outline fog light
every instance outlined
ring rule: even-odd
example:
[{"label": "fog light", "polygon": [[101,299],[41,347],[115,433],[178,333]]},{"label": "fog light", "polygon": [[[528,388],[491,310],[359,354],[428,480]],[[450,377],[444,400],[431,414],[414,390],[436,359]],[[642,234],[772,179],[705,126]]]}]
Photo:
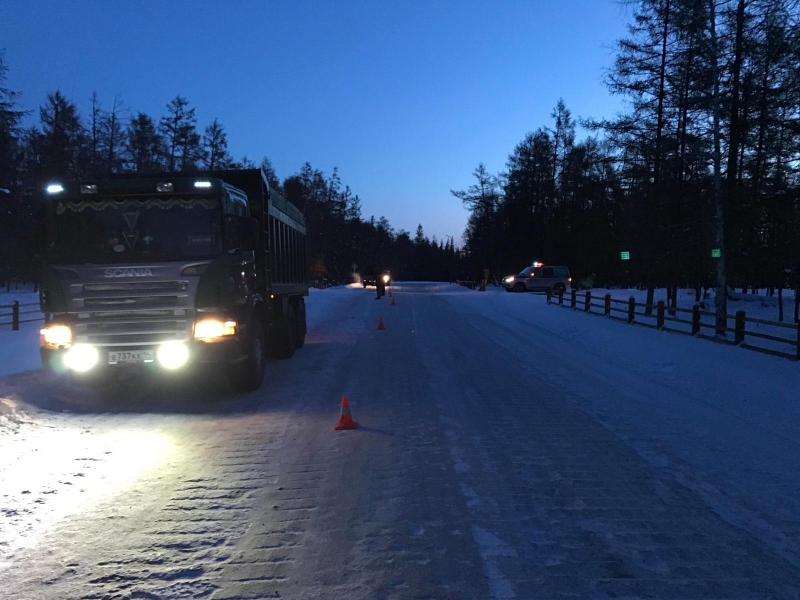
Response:
[{"label": "fog light", "polygon": [[189,356],[189,352],[187,347],[183,342],[171,341],[163,344],[157,349],[157,358],[159,363],[165,368],[170,370],[174,370],[183,366],[187,363]]},{"label": "fog light", "polygon": [[76,344],[65,353],[63,360],[65,366],[74,371],[79,372],[86,372],[95,366],[99,361],[99,354],[96,348],[86,344]]}]

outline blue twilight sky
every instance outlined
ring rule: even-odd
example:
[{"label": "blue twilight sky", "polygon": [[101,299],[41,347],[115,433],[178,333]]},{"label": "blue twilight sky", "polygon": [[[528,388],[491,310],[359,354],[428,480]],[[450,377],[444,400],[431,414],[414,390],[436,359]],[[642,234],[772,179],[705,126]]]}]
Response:
[{"label": "blue twilight sky", "polygon": [[550,123],[550,112],[560,96],[576,116],[613,116],[621,102],[609,96],[602,83],[604,70],[612,65],[614,41],[623,35],[632,13],[619,0],[452,0],[280,0],[128,0],[0,0],[0,48],[6,48],[10,88],[22,91],[23,108],[36,109],[49,91],[60,89],[86,113],[90,94],[96,90],[106,106],[118,93],[129,109],[161,117],[167,102],[177,94],[185,95],[197,110],[199,129],[217,117],[227,130],[230,151],[236,158],[270,156],[281,179],[298,171],[305,160],[329,175],[333,167],[362,199],[364,217],[385,215],[396,229],[414,230],[420,222],[428,235],[461,237],[468,215],[448,190],[468,187],[474,167],[482,160],[495,173],[503,168],[508,155],[527,132]]}]

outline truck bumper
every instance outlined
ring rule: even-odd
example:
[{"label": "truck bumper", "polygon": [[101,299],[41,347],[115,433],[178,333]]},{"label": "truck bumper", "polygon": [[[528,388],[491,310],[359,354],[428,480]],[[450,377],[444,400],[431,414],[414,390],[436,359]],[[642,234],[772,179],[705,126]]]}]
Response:
[{"label": "truck bumper", "polygon": [[[97,346],[98,358],[97,363],[86,373],[106,373],[130,371],[174,373],[183,372],[199,366],[215,364],[222,365],[235,364],[246,359],[243,342],[237,337],[230,339],[207,343],[194,341],[184,343],[188,351],[188,358],[183,366],[176,368],[168,369],[158,361],[158,345],[129,347],[119,346]],[[41,346],[40,353],[43,367],[56,372],[64,372],[69,371],[64,360],[68,350],[64,349],[52,349]],[[114,364],[109,363],[109,352],[125,351],[150,350],[155,358],[152,362],[121,362]]]}]

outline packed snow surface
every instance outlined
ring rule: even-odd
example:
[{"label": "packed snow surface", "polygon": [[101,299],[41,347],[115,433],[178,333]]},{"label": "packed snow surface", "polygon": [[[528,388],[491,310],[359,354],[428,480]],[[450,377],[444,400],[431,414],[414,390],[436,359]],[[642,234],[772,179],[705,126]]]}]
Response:
[{"label": "packed snow surface", "polygon": [[[163,380],[138,379],[104,390],[83,389],[37,369],[36,329],[0,335],[5,360],[27,355],[0,382],[0,597],[17,600],[92,598],[227,599],[310,598],[798,598],[800,580],[800,405],[797,401],[800,363],[680,334],[658,331],[551,305],[540,295],[476,292],[451,284],[398,284],[391,287],[396,304],[358,287],[311,291],[307,343],[291,360],[270,362],[264,386],[257,392],[236,397],[213,372]],[[335,433],[341,397],[348,396],[358,430]]]}]

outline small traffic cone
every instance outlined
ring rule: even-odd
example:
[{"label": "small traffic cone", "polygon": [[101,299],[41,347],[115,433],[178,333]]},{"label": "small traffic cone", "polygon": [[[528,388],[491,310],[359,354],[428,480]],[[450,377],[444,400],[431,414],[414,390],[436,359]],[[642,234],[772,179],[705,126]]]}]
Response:
[{"label": "small traffic cone", "polygon": [[391,307],[392,306],[396,306],[396,302],[394,297],[392,297]]},{"label": "small traffic cone", "polygon": [[379,317],[379,321],[378,325],[377,330],[382,331],[386,330],[386,329],[382,320],[382,317]]},{"label": "small traffic cone", "polygon": [[339,421],[335,426],[335,431],[344,430],[357,429],[358,423],[353,420],[350,409],[347,396],[343,396],[341,403],[341,412]]}]

